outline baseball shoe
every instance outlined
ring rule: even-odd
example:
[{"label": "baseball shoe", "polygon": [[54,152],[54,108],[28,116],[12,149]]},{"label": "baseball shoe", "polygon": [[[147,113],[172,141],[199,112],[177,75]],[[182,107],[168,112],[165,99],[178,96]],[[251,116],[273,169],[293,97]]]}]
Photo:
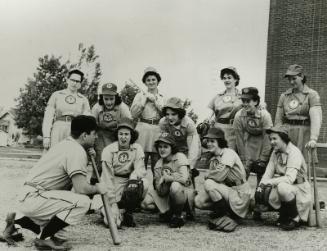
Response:
[{"label": "baseball shoe", "polygon": [[292,219],[289,220],[281,224],[280,225],[280,226],[283,230],[288,231],[294,230],[300,227],[301,224],[299,224],[301,223]]},{"label": "baseball shoe", "polygon": [[184,226],[185,222],[183,218],[181,217],[183,216],[173,216],[171,219],[170,224],[169,222],[169,227],[174,228],[179,228],[183,226]]},{"label": "baseball shoe", "polygon": [[52,250],[61,251],[68,250],[71,248],[65,247],[65,246],[61,244],[57,244],[51,239],[42,239],[36,238],[34,241],[35,247],[40,250]]},{"label": "baseball shoe", "polygon": [[170,222],[172,217],[172,213],[169,211],[168,211],[164,213],[160,213],[159,216],[159,222],[164,223],[168,223]]},{"label": "baseball shoe", "polygon": [[134,220],[133,215],[132,213],[125,212],[123,215],[123,220],[121,224],[122,226],[131,227],[136,227],[136,224]]}]

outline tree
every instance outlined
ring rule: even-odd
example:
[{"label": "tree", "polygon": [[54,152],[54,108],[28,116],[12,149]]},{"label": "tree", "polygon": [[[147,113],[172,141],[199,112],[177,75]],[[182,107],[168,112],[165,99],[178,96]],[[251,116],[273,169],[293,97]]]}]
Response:
[{"label": "tree", "polygon": [[33,74],[33,78],[29,78],[24,88],[21,88],[19,96],[16,100],[17,104],[16,109],[16,120],[18,127],[23,128],[28,135],[42,135],[42,124],[45,108],[52,93],[58,90],[66,88],[65,79],[68,73],[68,71],[74,68],[80,68],[85,74],[85,78],[82,83],[80,91],[89,99],[91,106],[97,101],[97,90],[101,75],[101,71],[100,64],[97,60],[99,56],[95,52],[94,46],[90,46],[89,48],[84,48],[83,43],[78,46],[79,58],[78,63],[72,64],[68,60],[62,63],[62,57],[58,57],[46,55],[43,57],[39,58],[39,64],[36,69],[36,73]]}]

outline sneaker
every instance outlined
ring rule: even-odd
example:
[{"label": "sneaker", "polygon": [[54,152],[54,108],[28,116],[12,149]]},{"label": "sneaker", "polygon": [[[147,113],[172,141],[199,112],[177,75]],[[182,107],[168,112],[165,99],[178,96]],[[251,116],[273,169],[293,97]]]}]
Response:
[{"label": "sneaker", "polygon": [[36,248],[40,249],[41,250],[68,250],[68,248],[62,245],[56,244],[53,240],[49,239],[47,239],[45,240],[36,238],[34,242]]},{"label": "sneaker", "polygon": [[159,222],[164,223],[168,223],[170,222],[172,217],[172,213],[169,211],[168,211],[164,213],[160,213],[159,216]]},{"label": "sneaker", "polygon": [[181,216],[177,217],[179,216],[173,216],[171,219],[170,224],[169,222],[169,227],[174,228],[178,228],[182,227],[185,223],[183,218]]},{"label": "sneaker", "polygon": [[294,230],[300,227],[300,222],[296,221],[292,219],[291,219],[288,221],[283,223],[282,222],[280,226],[283,230],[288,231]]},{"label": "sneaker", "polygon": [[133,215],[132,213],[125,212],[123,215],[123,220],[121,224],[122,226],[131,227],[136,227],[136,224],[134,220]]}]

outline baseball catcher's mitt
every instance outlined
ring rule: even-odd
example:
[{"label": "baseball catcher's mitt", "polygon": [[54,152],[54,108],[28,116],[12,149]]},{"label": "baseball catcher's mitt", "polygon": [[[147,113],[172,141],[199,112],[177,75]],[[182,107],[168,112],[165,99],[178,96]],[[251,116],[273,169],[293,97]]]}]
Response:
[{"label": "baseball catcher's mitt", "polygon": [[122,201],[125,209],[128,211],[134,211],[135,208],[139,206],[143,198],[144,185],[142,180],[136,180],[132,179],[134,180],[129,180],[125,189],[124,190],[122,197]]},{"label": "baseball catcher's mitt", "polygon": [[267,164],[267,162],[260,160],[255,160],[257,161],[252,162],[250,166],[251,172],[253,172],[259,175],[263,175],[265,172]]},{"label": "baseball catcher's mitt", "polygon": [[272,186],[271,184],[263,185],[265,184],[260,184],[260,186],[256,189],[255,196],[255,200],[256,204],[260,204],[264,205],[269,206],[269,196],[271,192],[272,188]]},{"label": "baseball catcher's mitt", "polygon": [[212,219],[210,220],[208,225],[209,229],[214,230],[226,232],[231,232],[235,230],[238,225],[236,221],[226,215],[215,219]]}]

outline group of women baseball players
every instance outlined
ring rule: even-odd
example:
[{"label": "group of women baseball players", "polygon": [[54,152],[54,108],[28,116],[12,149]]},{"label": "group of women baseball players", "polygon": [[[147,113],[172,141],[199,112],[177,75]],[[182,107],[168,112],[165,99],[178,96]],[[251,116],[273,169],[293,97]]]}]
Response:
[{"label": "group of women baseball players", "polygon": [[[204,129],[196,126],[192,119],[187,116],[183,101],[177,97],[163,97],[159,92],[161,77],[157,70],[151,67],[145,69],[142,80],[147,90],[137,93],[130,108],[124,103],[114,83],[106,83],[101,86],[98,101],[91,110],[87,99],[78,92],[83,76],[82,71],[74,70],[68,74],[67,89],[54,92],[49,101],[44,115],[43,130],[44,148],[51,147],[69,135],[71,119],[77,115],[91,113],[96,119],[98,125],[97,138],[95,143],[96,161],[102,180],[108,185],[108,191],[105,195],[109,199],[117,225],[135,226],[133,212],[138,208],[159,212],[159,220],[174,228],[183,226],[187,220],[195,220],[195,208],[213,211],[209,214],[208,225],[210,229],[228,232],[234,231],[241,219],[246,217],[251,212],[254,220],[262,220],[262,213],[268,211],[279,211],[279,217],[276,224],[285,230],[293,230],[307,221],[312,198],[307,172],[308,151],[316,147],[322,120],[322,114],[319,94],[307,85],[303,67],[299,65],[290,65],[285,74],[290,86],[280,97],[274,123],[264,104],[260,103],[260,96],[256,87],[239,88],[240,76],[234,67],[223,68],[220,72],[220,78],[225,86],[225,90],[219,90],[208,105],[213,113],[203,125],[209,125]],[[206,171],[199,175],[197,164],[202,155],[209,156],[205,165]],[[254,195],[248,180],[251,172],[257,175],[257,183]],[[135,192],[134,198],[141,197],[135,204],[127,193],[131,191]],[[90,183],[98,182],[93,174]]]}]

